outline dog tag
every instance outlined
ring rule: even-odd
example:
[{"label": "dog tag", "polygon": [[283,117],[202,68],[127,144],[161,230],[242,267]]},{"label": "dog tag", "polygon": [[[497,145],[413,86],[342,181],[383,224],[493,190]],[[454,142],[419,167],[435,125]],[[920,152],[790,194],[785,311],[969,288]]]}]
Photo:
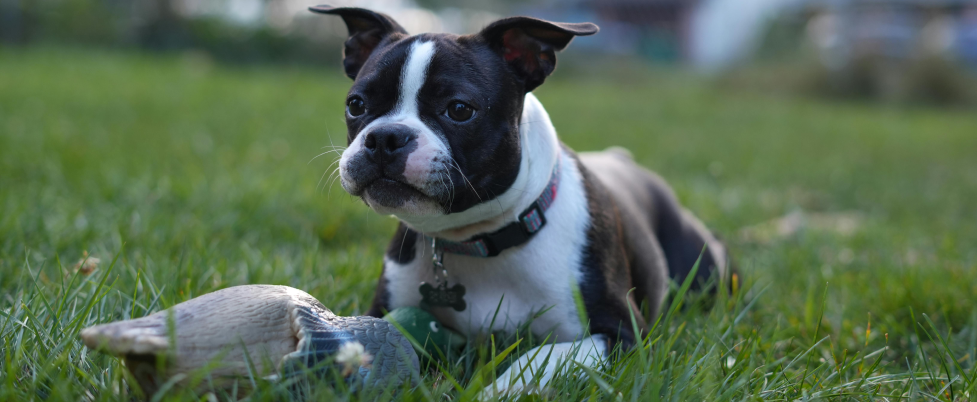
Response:
[{"label": "dog tag", "polygon": [[422,283],[419,289],[422,299],[422,304],[435,307],[450,307],[457,311],[464,311],[467,306],[464,297],[466,290],[463,285],[457,284],[449,288],[446,282],[442,282],[436,286],[426,283]]}]

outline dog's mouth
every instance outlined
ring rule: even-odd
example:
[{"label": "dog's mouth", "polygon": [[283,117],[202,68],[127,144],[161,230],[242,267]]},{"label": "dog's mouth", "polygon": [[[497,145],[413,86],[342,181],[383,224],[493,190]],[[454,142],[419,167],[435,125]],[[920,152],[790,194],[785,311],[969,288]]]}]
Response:
[{"label": "dog's mouth", "polygon": [[411,202],[417,202],[423,200],[435,201],[433,198],[412,185],[387,177],[379,177],[364,187],[364,194],[370,204],[376,203],[380,206],[388,208],[397,208]]}]

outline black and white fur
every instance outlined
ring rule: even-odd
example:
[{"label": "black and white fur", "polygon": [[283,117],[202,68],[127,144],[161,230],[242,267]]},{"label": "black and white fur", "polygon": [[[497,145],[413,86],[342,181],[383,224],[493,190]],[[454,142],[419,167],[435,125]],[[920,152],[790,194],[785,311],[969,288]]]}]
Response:
[{"label": "black and white fur", "polygon": [[[431,312],[445,325],[466,334],[513,329],[531,320],[530,330],[553,340],[539,356],[551,355],[544,368],[542,358],[532,359],[536,349],[522,356],[491,388],[506,391],[524,390],[527,378],[515,378],[524,367],[537,374],[543,387],[566,358],[594,367],[604,360],[615,343],[628,349],[635,341],[630,319],[632,312],[643,328],[646,318],[656,317],[666,294],[669,279],[683,281],[706,244],[699,284],[711,275],[725,275],[725,249],[694,216],[679,206],[671,190],[661,178],[635,164],[623,149],[577,155],[561,143],[545,109],[531,92],[555,69],[555,52],[564,48],[574,36],[597,33],[596,25],[555,23],[524,17],[503,18],[474,35],[426,34],[411,36],[388,16],[363,9],[320,6],[311,11],[342,16],[350,32],[343,55],[346,74],[355,80],[347,98],[348,147],[340,159],[341,186],[379,213],[394,215],[402,222],[388,248],[374,302],[368,314],[378,317],[395,308],[420,305],[419,283],[436,283],[427,236],[458,242],[511,224],[542,193],[558,163],[560,180],[556,199],[546,213],[548,224],[528,242],[489,258],[444,254],[449,286],[459,283],[466,287],[467,309],[433,308]],[[470,120],[456,121],[447,111],[461,102],[475,111]],[[573,287],[579,287],[590,322],[580,322],[573,296]],[[651,316],[639,313],[643,303]]]}]

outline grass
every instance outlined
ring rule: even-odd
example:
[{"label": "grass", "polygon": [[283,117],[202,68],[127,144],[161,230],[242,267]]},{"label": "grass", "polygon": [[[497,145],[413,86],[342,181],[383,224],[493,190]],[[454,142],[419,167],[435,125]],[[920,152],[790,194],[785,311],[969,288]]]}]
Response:
[{"label": "grass", "polygon": [[[977,266],[977,157],[977,123],[972,110],[948,110],[837,103],[723,90],[676,72],[601,70],[572,79],[559,73],[537,91],[565,142],[579,151],[621,144],[631,149],[640,162],[667,177],[686,206],[728,240],[745,279],[741,291],[708,310],[680,307],[662,319],[639,348],[598,373],[571,366],[540,399],[549,400],[881,400],[972,400],[977,398]],[[158,56],[61,49],[0,49],[0,400],[130,400],[135,394],[118,359],[84,349],[76,334],[87,325],[141,316],[223,287],[253,283],[282,284],[304,289],[341,315],[361,314],[367,309],[394,220],[374,214],[327,179],[334,155],[312,158],[344,140],[343,97],[349,83],[338,71],[271,67],[238,69],[211,65],[198,57]],[[470,348],[460,360],[428,372],[422,384],[396,398],[469,400],[494,371],[492,356],[515,338]],[[796,211],[857,217],[855,230],[811,229],[763,239],[743,235],[744,228]],[[258,380],[253,400],[279,400],[287,395],[281,385]],[[314,390],[323,398],[384,399],[392,395],[352,394],[322,385]],[[170,390],[164,400],[210,399],[202,391]],[[74,268],[85,252],[102,261],[90,275]]]}]

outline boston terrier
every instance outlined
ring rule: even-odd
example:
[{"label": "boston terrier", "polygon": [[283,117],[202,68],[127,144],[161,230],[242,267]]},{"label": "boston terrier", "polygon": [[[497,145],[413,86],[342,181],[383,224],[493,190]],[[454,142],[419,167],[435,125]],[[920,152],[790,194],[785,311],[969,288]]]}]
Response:
[{"label": "boston terrier", "polygon": [[[370,315],[378,317],[398,307],[413,306],[427,309],[446,326],[467,334],[514,330],[527,322],[532,333],[552,340],[535,359],[536,348],[523,355],[489,387],[493,392],[515,392],[545,385],[568,359],[596,368],[618,344],[625,351],[637,341],[630,317],[637,318],[639,329],[658,315],[671,280],[681,283],[701,257],[694,283],[725,277],[727,261],[724,247],[694,215],[681,207],[664,179],[636,164],[626,150],[615,148],[601,152],[577,154],[561,143],[546,111],[532,93],[556,67],[555,52],[564,49],[574,37],[596,34],[599,28],[593,23],[560,23],[525,17],[501,18],[474,35],[430,34],[410,35],[389,16],[362,8],[311,6],[310,11],[341,16],[348,28],[342,65],[353,83],[346,99],[347,147],[342,153],[339,166],[342,187],[378,213],[395,216],[401,223],[387,250]],[[588,319],[583,323],[574,295],[579,293]]]}]

